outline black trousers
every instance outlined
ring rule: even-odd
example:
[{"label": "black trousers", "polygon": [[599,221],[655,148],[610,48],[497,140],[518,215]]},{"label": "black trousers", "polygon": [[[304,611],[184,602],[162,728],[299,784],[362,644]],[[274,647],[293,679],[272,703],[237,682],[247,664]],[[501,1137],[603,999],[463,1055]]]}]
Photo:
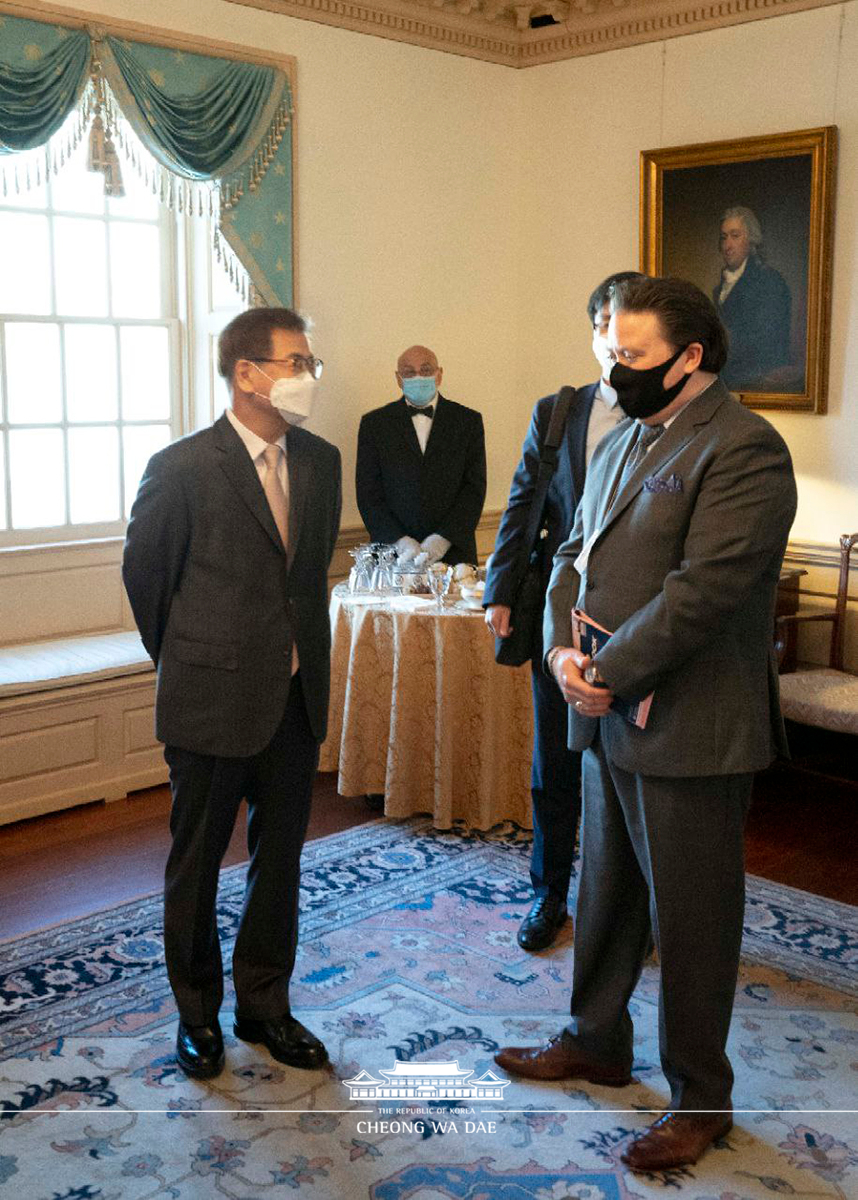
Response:
[{"label": "black trousers", "polygon": [[568,707],[554,679],[548,676],[541,667],[541,655],[533,661],[532,682],[534,713],[534,732],[531,789],[534,834],[530,874],[536,896],[550,895],[565,902],[568,892],[581,804],[580,796],[581,754],[568,750]]},{"label": "black trousers", "polygon": [[223,968],[216,921],[218,875],[242,799],[248,804],[247,838],[250,861],[243,909],[233,955],[233,974],[237,1010],[251,1020],[283,1016],[289,1009],[289,985],[297,946],[300,857],[309,818],[313,782],[320,748],[309,726],[299,672],[293,677],[284,716],[272,740],[259,754],[245,759],[200,755],[175,746],[165,746],[173,799],[170,826],[173,841],[165,872],[165,952],[168,974],[182,1021],[194,1025],[214,1023],[223,998]]}]

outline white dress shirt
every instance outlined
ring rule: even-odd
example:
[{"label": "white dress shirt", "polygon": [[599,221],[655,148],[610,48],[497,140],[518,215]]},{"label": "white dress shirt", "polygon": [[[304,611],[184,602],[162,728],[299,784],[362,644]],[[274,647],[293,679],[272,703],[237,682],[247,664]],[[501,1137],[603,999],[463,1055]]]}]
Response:
[{"label": "white dress shirt", "polygon": [[[240,422],[231,408],[226,408],[226,414],[227,418],[240,437],[254,463],[260,482],[264,485],[267,468],[263,455],[269,443],[260,437]],[[278,478],[288,502],[289,496],[289,484],[286,443],[286,437],[285,432],[274,444],[278,445],[282,451],[279,459],[278,472]]]},{"label": "white dress shirt", "polygon": [[[425,414],[425,410],[415,405],[410,404],[406,400],[420,447],[424,454],[434,419],[434,414],[430,417]],[[436,405],[438,401],[437,391],[430,404]]]},{"label": "white dress shirt", "polygon": [[601,440],[625,415],[618,404],[616,392],[602,378],[595,393],[587,430],[585,457],[586,464],[589,464],[596,447]]}]

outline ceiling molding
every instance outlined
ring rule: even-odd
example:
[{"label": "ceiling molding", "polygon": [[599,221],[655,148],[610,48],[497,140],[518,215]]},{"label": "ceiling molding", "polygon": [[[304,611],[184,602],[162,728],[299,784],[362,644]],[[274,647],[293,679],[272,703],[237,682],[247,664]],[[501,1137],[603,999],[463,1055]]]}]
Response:
[{"label": "ceiling molding", "polygon": [[[233,3],[516,68],[529,67],[805,10],[836,4],[842,0],[715,0],[696,4],[683,0],[371,0],[365,3],[352,0],[228,0]],[[554,23],[531,28],[532,19],[553,18]]]}]

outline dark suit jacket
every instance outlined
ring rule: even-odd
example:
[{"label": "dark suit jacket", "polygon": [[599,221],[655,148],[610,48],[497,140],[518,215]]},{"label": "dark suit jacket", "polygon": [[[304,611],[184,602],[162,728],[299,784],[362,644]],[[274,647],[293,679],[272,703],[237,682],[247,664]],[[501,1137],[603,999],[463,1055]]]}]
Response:
[{"label": "dark suit jacket", "polygon": [[[513,605],[516,565],[526,527],[537,478],[541,450],[546,437],[556,396],[550,395],[539,400],[535,406],[522,450],[522,456],[513,478],[506,510],[501,518],[483,599],[484,607],[492,604]],[[544,584],[547,589],[556,550],[570,533],[583,489],[586,469],[586,440],[591,410],[599,382],[578,390],[571,404],[558,454],[556,468],[549,487],[542,518],[545,537],[538,543]],[[540,659],[540,635],[533,651],[535,663]]]},{"label": "dark suit jacket", "polygon": [[225,415],[210,428],[184,438],[154,455],[147,466],[129,521],[122,574],[142,640],[157,667],[156,733],[160,741],[202,754],[247,758],[265,748],[280,723],[289,693],[292,641],[297,642],[305,701],[313,734],[321,741],[326,729],[329,686],[330,636],[326,577],[339,529],[341,481],[340,451],[319,437],[300,428],[289,427],[286,440],[290,491],[288,563],[252,459]]},{"label": "dark suit jacket", "polygon": [[721,305],[719,298],[721,287],[720,283],[713,291],[714,303],[729,333],[729,353],[727,363],[722,373],[723,382],[729,387],[748,390],[767,372],[790,361],[791,298],[788,286],[778,271],[762,263],[754,254],[748,258],[744,272]]},{"label": "dark suit jacket", "polygon": [[481,515],[486,491],[486,457],[482,414],[439,395],[425,454],[421,451],[410,410],[403,398],[363,415],[359,426],[356,471],[356,492],[359,511],[372,540],[391,543],[407,535],[419,541],[436,532],[453,543],[444,560],[452,563],[477,561],[475,530]]},{"label": "dark suit jacket", "polygon": [[[593,457],[572,536],[557,552],[545,609],[544,648],[571,644],[570,609],[576,604],[614,635],[595,660],[614,693],[632,699],[655,693],[647,727],[641,731],[613,712],[599,722],[607,756],[625,771],[658,776],[690,776],[753,772],[766,766],[785,747],[773,643],[775,595],[783,556],[797,502],[791,458],[783,439],[766,420],[742,406],[718,379],[678,414],[608,507],[612,487],[636,433],[634,421],[624,420],[601,441]],[[570,748],[583,751],[593,740],[597,721],[577,715],[570,706]],[[596,532],[582,576],[573,565],[584,544]]]}]

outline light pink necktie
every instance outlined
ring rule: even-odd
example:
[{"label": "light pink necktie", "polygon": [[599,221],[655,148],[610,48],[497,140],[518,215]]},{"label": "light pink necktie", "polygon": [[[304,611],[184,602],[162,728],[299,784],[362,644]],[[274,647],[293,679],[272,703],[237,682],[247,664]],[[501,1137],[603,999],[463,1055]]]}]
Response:
[{"label": "light pink necktie", "polygon": [[[263,454],[266,467],[263,488],[284,548],[288,550],[288,498],[280,482],[278,468],[282,448],[276,444],[268,444]],[[293,641],[291,657],[291,674],[295,674],[299,667],[297,645]]]},{"label": "light pink necktie", "polygon": [[280,481],[278,468],[282,451],[278,444],[268,444],[262,455],[266,465],[266,471],[263,485],[265,494],[284,548],[288,550],[288,500]]}]

